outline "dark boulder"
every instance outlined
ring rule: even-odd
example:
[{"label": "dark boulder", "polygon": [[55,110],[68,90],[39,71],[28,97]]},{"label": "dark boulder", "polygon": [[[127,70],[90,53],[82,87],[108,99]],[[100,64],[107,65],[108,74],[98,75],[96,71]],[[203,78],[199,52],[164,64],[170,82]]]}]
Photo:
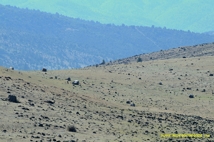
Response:
[{"label": "dark boulder", "polygon": [[162,82],[159,82],[159,85],[163,85]]},{"label": "dark boulder", "polygon": [[70,81],[71,81],[71,78],[69,77],[65,80]]},{"label": "dark boulder", "polygon": [[70,126],[68,126],[67,129],[69,132],[77,132],[76,127],[72,125]]},{"label": "dark boulder", "polygon": [[19,103],[19,101],[18,101],[16,96],[14,95],[9,95],[8,98],[9,103],[10,102]]},{"label": "dark boulder", "polygon": [[54,101],[48,100],[47,101],[43,101],[50,104],[51,104],[51,105],[55,103],[55,99]]},{"label": "dark boulder", "polygon": [[194,95],[190,94],[192,95],[189,95],[189,98],[194,98]]},{"label": "dark boulder", "polygon": [[47,70],[48,69],[44,68],[43,67],[42,72],[47,72]]}]

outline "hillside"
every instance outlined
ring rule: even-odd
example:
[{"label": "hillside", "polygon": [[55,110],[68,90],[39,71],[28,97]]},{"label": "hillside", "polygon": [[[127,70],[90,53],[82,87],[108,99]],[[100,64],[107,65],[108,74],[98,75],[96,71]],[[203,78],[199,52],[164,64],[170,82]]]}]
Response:
[{"label": "hillside", "polygon": [[160,1],[138,0],[133,1],[127,0],[120,2],[115,2],[115,0],[89,0],[69,0],[65,1],[57,0],[35,1],[29,0],[1,0],[0,4],[17,6],[22,8],[37,9],[47,12],[55,13],[59,13],[66,16],[88,20],[98,21],[106,24],[113,23],[117,25],[125,24],[126,25],[147,26],[151,27],[153,25],[156,27],[165,27],[173,29],[197,32],[203,33],[204,32],[212,31],[214,30],[212,17],[214,17],[214,13],[212,5],[214,5],[214,1],[208,0],[205,2],[202,0],[194,0],[189,1],[185,0],[167,1]]},{"label": "hillside", "polygon": [[127,64],[133,62],[137,62],[139,61],[139,57],[142,61],[162,60],[168,59],[185,58],[197,57],[206,56],[214,56],[214,42],[212,43],[207,43],[191,46],[180,47],[166,50],[163,50],[146,54],[135,55],[135,56],[130,57],[113,61],[114,62],[110,62],[107,64]]},{"label": "hillside", "polygon": [[[214,98],[214,75],[214,56],[202,56],[201,57],[181,58],[162,60],[156,60],[141,62],[132,62],[128,64],[109,65],[79,69],[67,70],[56,70],[44,72],[38,71],[16,71],[4,68],[0,68],[0,134],[0,138],[2,142],[11,141],[21,142],[38,141],[83,141],[91,142],[93,141],[108,142],[119,141],[127,142],[134,141],[143,141],[147,142],[156,141],[213,141],[214,129],[214,105],[212,102]],[[20,103],[15,103],[8,101],[8,95],[15,95]],[[164,134],[183,134],[184,138],[164,137]],[[74,86],[66,81],[69,76],[72,81],[78,79],[81,84]],[[187,138],[185,134],[198,134],[199,138]],[[66,129],[74,124],[74,129]],[[194,98],[189,98],[190,94],[194,95]],[[136,106],[130,106],[133,102]]]},{"label": "hillside", "polygon": [[0,65],[7,67],[12,66],[20,70],[39,70],[44,67],[51,69],[66,69],[83,67],[94,64],[99,64],[103,59],[107,61],[129,57],[135,55],[167,49],[180,46],[194,45],[196,44],[214,42],[214,35],[202,34],[177,30],[171,30],[163,28],[136,26],[124,26],[126,25],[117,26],[110,24],[101,24],[98,22],[88,21],[66,17],[59,14],[53,14],[42,12],[35,10],[21,9],[14,7],[0,5],[0,56]]}]

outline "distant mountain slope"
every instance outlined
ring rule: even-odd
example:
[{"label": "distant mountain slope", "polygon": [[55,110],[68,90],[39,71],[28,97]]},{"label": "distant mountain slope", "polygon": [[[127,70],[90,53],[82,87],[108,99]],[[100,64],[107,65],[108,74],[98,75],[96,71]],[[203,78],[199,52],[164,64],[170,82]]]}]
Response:
[{"label": "distant mountain slope", "polygon": [[124,26],[126,25],[117,26],[110,24],[102,24],[92,21],[86,21],[67,17],[57,14],[51,14],[35,10],[21,9],[8,6],[4,6],[0,5],[0,64],[3,66],[13,66],[17,69],[24,70],[37,70],[46,67],[49,69],[59,69],[83,67],[88,65],[100,63],[103,59],[107,61],[124,58],[138,54],[152,52],[154,51],[168,49],[174,47],[192,45],[203,43],[214,42],[214,36],[206,34],[196,34],[196,33],[165,29],[152,27],[153,28],[138,26]]},{"label": "distant mountain slope", "polygon": [[188,58],[192,57],[209,56],[214,56],[214,42],[212,43],[207,43],[191,46],[181,47],[165,50],[163,50],[146,54],[142,54],[126,58],[117,60],[111,63],[112,64],[120,64],[124,63],[126,64],[132,62],[137,62],[139,58],[143,60],[141,61],[158,60],[168,59],[179,58]]},{"label": "distant mountain slope", "polygon": [[120,1],[110,0],[72,0],[47,0],[43,1],[23,0],[1,0],[0,4],[7,4],[23,8],[38,9],[42,11],[50,12],[55,14],[57,12],[64,15],[72,17],[84,19],[89,20],[93,20],[98,21],[102,23],[113,23],[119,25],[124,24],[128,25],[132,25],[149,26],[154,25],[157,27],[166,27],[171,29],[175,29],[188,30],[195,32],[204,32],[213,31],[214,29],[213,23],[214,11],[213,9],[214,1],[210,0],[205,1],[201,0],[170,0],[166,1],[136,0],[135,1],[129,0]]}]

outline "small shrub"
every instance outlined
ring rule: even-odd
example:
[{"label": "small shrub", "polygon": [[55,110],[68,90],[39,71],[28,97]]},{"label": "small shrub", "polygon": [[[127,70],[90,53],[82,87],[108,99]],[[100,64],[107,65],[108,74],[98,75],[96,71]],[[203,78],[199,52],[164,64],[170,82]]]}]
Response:
[{"label": "small shrub", "polygon": [[105,64],[105,60],[103,60],[100,64],[100,65],[104,65]]},{"label": "small shrub", "polygon": [[137,60],[137,62],[142,62],[142,58],[139,57]]}]

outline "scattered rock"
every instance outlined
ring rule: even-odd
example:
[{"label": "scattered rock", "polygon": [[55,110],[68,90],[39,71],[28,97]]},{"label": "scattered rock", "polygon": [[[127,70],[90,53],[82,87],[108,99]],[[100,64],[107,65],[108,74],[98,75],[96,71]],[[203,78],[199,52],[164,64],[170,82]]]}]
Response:
[{"label": "scattered rock", "polygon": [[39,127],[43,127],[43,124],[39,123],[41,124],[38,124]]},{"label": "scattered rock", "polygon": [[28,108],[24,107],[21,108],[24,110],[30,110]]},{"label": "scattered rock", "polygon": [[47,101],[43,101],[50,104],[54,104],[55,103],[55,99],[54,101],[48,100]]},{"label": "scattered rock", "polygon": [[10,67],[11,70],[14,70],[14,67]]},{"label": "scattered rock", "polygon": [[74,85],[79,85],[79,81],[77,80],[75,80],[71,83]]},{"label": "scattered rock", "polygon": [[123,120],[123,116],[119,115],[115,118],[119,118]]},{"label": "scattered rock", "polygon": [[135,105],[136,104],[132,103],[129,105],[135,107]]},{"label": "scattered rock", "polygon": [[5,77],[6,80],[12,80],[12,78],[10,77]]}]

